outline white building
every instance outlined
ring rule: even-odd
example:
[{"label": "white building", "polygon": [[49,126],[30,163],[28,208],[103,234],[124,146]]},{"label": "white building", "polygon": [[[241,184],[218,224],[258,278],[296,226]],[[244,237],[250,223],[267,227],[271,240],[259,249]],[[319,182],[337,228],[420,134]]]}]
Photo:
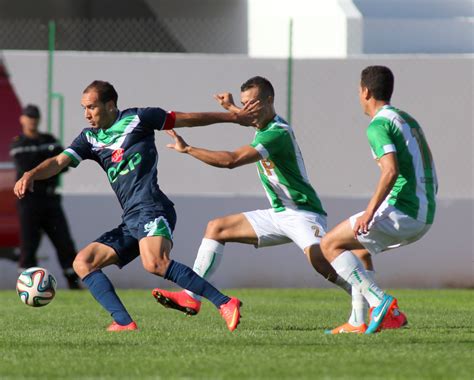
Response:
[{"label": "white building", "polygon": [[367,54],[461,54],[474,52],[474,2],[470,0],[300,0],[248,0],[248,39],[249,55],[257,57],[284,57],[288,55],[289,48],[289,20],[293,18],[293,55],[300,58],[321,57],[347,57],[352,55]]}]

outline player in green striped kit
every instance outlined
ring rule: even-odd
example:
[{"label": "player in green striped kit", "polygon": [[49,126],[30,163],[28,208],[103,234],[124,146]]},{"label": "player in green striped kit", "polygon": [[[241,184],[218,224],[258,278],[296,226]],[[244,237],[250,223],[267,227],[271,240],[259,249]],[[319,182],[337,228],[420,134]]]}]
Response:
[{"label": "player in green striped kit", "polygon": [[[369,66],[362,71],[359,92],[359,97],[362,109],[372,120],[367,130],[367,135],[372,152],[381,170],[381,175],[375,191],[365,211],[352,216],[331,230],[322,240],[321,247],[325,256],[340,276],[350,283],[373,308],[365,333],[370,334],[378,331],[385,320],[398,311],[397,300],[380,289],[367,273],[362,264],[351,251],[365,248],[372,254],[406,245],[420,239],[430,228],[434,219],[436,206],[437,178],[432,156],[422,130],[416,120],[406,113],[390,105],[390,101],[394,85],[394,77],[389,68],[382,66]],[[349,333],[353,326],[347,323],[339,328]]]},{"label": "player in green striped kit", "polygon": [[[343,288],[350,293],[351,289],[350,285],[338,276],[322,255],[319,244],[326,231],[326,213],[317,194],[308,179],[303,159],[292,129],[287,122],[275,113],[274,104],[274,88],[266,78],[254,77],[245,82],[241,87],[241,101],[243,105],[258,99],[261,105],[261,110],[255,123],[256,133],[253,142],[232,152],[224,151],[212,151],[190,146],[178,135],[173,131],[168,131],[176,142],[167,146],[181,153],[186,153],[207,164],[223,168],[233,168],[252,163],[257,163],[258,174],[271,205],[270,209],[245,212],[216,219],[209,222],[194,265],[193,270],[207,280],[216,270],[222,257],[225,243],[235,242],[264,247],[294,242],[298,245],[308,258],[313,267],[327,279]],[[180,310],[192,315],[198,313],[201,306],[200,298],[189,291],[173,292],[159,289],[154,294],[158,301],[166,306]],[[222,106],[231,112],[237,112],[241,109],[236,107],[230,94],[226,93],[215,97]]]}]

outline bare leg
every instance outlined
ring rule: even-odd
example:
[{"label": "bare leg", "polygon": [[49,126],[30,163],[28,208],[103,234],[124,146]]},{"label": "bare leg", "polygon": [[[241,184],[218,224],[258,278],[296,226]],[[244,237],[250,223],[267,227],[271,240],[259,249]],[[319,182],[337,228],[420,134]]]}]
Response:
[{"label": "bare leg", "polygon": [[118,263],[118,258],[114,250],[110,246],[95,242],[88,245],[77,254],[73,263],[73,267],[78,276],[83,279],[89,274],[95,271],[114,264]]},{"label": "bare leg", "polygon": [[155,237],[150,237],[144,238],[139,241],[140,255],[144,269],[151,273],[161,277],[164,277],[169,266],[170,262],[170,253],[172,246],[171,241],[162,236],[157,236]]},{"label": "bare leg", "polygon": [[224,244],[227,242],[235,242],[254,245],[258,243],[258,238],[253,228],[243,213],[239,214],[235,214],[212,220],[208,223],[205,234],[205,238],[214,240]]}]

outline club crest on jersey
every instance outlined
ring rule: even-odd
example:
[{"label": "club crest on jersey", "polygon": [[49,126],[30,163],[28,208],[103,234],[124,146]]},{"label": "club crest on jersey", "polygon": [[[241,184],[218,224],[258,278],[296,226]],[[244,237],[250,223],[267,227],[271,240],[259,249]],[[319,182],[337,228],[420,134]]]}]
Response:
[{"label": "club crest on jersey", "polygon": [[115,150],[114,150],[111,157],[111,161],[115,163],[118,163],[122,161],[124,152],[124,149],[120,148]]}]

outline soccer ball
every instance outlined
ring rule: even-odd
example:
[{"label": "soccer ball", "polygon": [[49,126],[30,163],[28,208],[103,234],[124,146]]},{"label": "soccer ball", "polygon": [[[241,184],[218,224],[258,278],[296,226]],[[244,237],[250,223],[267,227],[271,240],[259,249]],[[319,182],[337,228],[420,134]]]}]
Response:
[{"label": "soccer ball", "polygon": [[41,307],[50,303],[53,299],[55,295],[57,282],[54,276],[46,269],[38,267],[31,267],[22,272],[18,278],[16,287],[18,295],[23,303],[29,306],[36,307]]}]

